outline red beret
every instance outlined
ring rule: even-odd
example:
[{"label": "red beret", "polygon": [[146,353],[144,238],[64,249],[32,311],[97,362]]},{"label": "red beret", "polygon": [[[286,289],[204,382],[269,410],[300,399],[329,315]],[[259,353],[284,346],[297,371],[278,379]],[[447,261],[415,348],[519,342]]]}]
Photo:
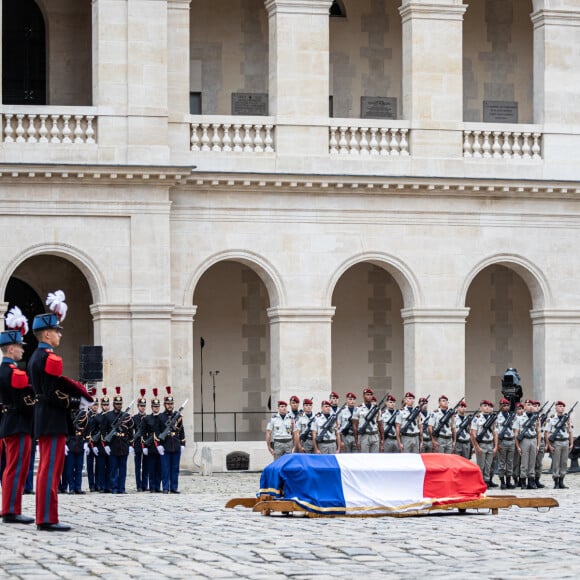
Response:
[{"label": "red beret", "polygon": [[300,400],[298,396],[294,395],[290,397],[290,402],[295,402],[300,403]]},{"label": "red beret", "polygon": [[494,407],[492,406],[494,406],[492,402],[489,400],[482,400],[480,404],[481,405],[486,405]]},{"label": "red beret", "polygon": [[357,398],[356,394],[353,393],[353,392],[349,392],[346,394],[346,398],[352,398],[356,399]]},{"label": "red beret", "polygon": [[419,405],[424,405],[422,404],[428,403],[428,400],[424,397],[419,398],[419,402],[418,400]]},{"label": "red beret", "polygon": [[283,400],[279,400],[278,402],[278,406],[287,406],[287,402]]},{"label": "red beret", "polygon": [[520,402],[519,402],[515,404],[516,408],[522,409],[523,408],[523,404]]},{"label": "red beret", "polygon": [[371,400],[374,402],[377,402],[377,400],[376,396],[373,395]]},{"label": "red beret", "polygon": [[372,389],[370,388],[367,388],[363,389],[363,394],[369,394],[373,395],[374,393]]},{"label": "red beret", "polygon": [[411,392],[407,392],[406,394],[405,392],[405,398],[411,398],[415,399],[415,395]]},{"label": "red beret", "polygon": [[396,398],[392,395],[389,394],[387,397],[387,401],[396,402]]},{"label": "red beret", "polygon": [[466,404],[465,400],[462,400],[459,404],[460,407],[467,407],[467,402]]},{"label": "red beret", "polygon": [[499,402],[500,405],[509,405],[510,403],[508,399],[504,398],[501,398]]},{"label": "red beret", "polygon": [[321,402],[321,406],[325,406],[326,405],[330,406],[330,401],[326,400],[324,400]]},{"label": "red beret", "polygon": [[565,402],[564,402],[560,400],[559,399],[556,403],[557,407],[558,405],[565,406],[566,406]]},{"label": "red beret", "polygon": [[310,399],[305,398],[304,400],[303,398],[303,405],[312,405],[313,403],[314,402]]},{"label": "red beret", "polygon": [[339,396],[337,392],[333,391],[332,391],[329,396],[329,398],[335,397],[333,398],[339,398]]},{"label": "red beret", "polygon": [[442,395],[439,397],[439,401],[444,400],[449,400],[447,396],[446,395]]},{"label": "red beret", "polygon": [[535,404],[534,400],[530,399],[527,399],[523,402],[526,404],[531,404],[531,405]]}]

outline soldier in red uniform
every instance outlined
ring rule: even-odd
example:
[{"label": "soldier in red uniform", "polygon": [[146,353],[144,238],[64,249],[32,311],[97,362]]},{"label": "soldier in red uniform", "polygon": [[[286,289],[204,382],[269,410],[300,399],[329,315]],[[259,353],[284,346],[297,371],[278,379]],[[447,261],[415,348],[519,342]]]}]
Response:
[{"label": "soldier in red uniform", "polygon": [[19,328],[0,333],[0,347],[3,356],[0,368],[0,406],[2,410],[2,417],[0,421],[0,437],[4,441],[6,457],[6,466],[2,476],[2,522],[8,523],[31,524],[35,519],[21,514],[23,490],[29,467],[32,439],[34,395],[26,373],[15,366],[22,358],[24,350],[23,335],[28,332],[28,323],[18,307],[14,307],[7,316],[6,323],[7,328]]}]

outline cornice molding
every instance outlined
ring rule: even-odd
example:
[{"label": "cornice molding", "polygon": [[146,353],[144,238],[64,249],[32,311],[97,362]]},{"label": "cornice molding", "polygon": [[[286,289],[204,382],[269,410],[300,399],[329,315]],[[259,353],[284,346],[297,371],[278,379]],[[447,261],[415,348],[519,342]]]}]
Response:
[{"label": "cornice molding", "polygon": [[284,323],[330,323],[335,313],[335,307],[323,308],[298,307],[294,308],[289,307],[283,308],[274,307],[266,310],[271,324]]},{"label": "cornice molding", "polygon": [[530,17],[535,29],[548,25],[562,27],[580,27],[580,10],[549,9],[541,9],[532,13]]},{"label": "cornice molding", "polygon": [[454,309],[444,308],[409,308],[400,310],[404,325],[420,323],[423,324],[460,324],[464,325],[471,308],[458,308]]},{"label": "cornice molding", "polygon": [[166,303],[158,304],[143,304],[133,303],[131,304],[94,304],[90,306],[90,310],[93,320],[128,320],[132,319],[153,320],[166,320],[171,318],[174,310],[174,305]]},{"label": "cornice molding", "polygon": [[575,326],[580,325],[580,310],[576,309],[539,309],[530,311],[530,316],[532,320],[532,325],[536,326],[545,325],[570,325]]},{"label": "cornice molding", "polygon": [[316,15],[329,17],[330,8],[333,0],[266,0],[265,7],[270,16],[277,14],[293,14]]}]

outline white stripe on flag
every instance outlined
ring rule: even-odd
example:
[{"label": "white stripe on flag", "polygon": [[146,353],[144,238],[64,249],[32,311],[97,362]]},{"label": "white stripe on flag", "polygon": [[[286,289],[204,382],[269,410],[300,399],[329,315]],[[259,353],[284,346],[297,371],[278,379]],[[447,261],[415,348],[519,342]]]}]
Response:
[{"label": "white stripe on flag", "polygon": [[426,468],[419,454],[337,454],[336,458],[341,470],[343,492],[348,514],[351,508],[366,508],[373,512],[381,507],[389,509],[406,508],[417,508],[423,501],[423,488]]}]

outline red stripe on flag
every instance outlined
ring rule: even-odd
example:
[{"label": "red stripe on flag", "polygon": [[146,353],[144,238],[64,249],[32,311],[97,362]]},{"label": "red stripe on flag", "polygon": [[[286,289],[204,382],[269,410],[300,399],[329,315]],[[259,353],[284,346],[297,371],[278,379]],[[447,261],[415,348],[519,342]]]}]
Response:
[{"label": "red stripe on flag", "polygon": [[446,454],[421,454],[422,459],[426,468],[423,490],[423,498],[433,498],[433,505],[440,505],[475,500],[481,498],[487,489],[480,470],[478,466],[470,461],[458,455]]}]

